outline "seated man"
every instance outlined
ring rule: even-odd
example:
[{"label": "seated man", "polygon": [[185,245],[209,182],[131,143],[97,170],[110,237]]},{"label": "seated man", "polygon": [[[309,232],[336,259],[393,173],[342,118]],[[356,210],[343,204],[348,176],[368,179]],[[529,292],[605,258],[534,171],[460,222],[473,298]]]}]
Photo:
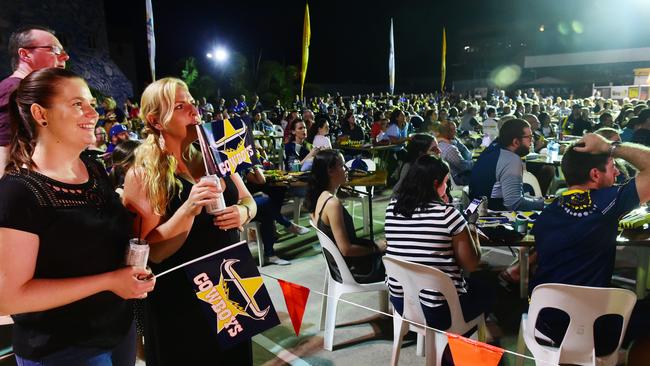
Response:
[{"label": "seated man", "polygon": [[449,164],[452,178],[455,184],[460,185],[468,185],[473,165],[472,154],[466,146],[456,139],[456,127],[455,122],[447,121],[440,124],[438,139],[438,146],[440,151],[440,155],[443,160]]},{"label": "seated man", "polygon": [[[612,143],[598,134],[586,134],[577,145],[570,147],[563,157],[562,168],[569,190],[549,205],[537,219],[533,230],[538,256],[538,268],[530,284],[530,289],[545,283],[559,283],[599,287],[609,287],[614,268],[618,222],[622,216],[650,199],[650,149],[640,145],[624,143]],[[558,310],[549,309],[541,314],[536,327],[556,344],[560,344],[567,329],[568,321],[567,315]],[[603,316],[595,322],[596,355],[608,354],[616,347],[618,336],[613,339],[604,335],[613,334],[612,329],[621,328],[620,317]],[[640,300],[633,311],[627,328],[624,345],[643,334],[647,335],[650,328],[650,301]],[[619,173],[614,164],[614,158],[624,159],[639,170],[637,177],[622,185],[613,185]]]},{"label": "seated man", "polygon": [[512,119],[505,122],[499,132],[498,141],[489,146],[479,157],[473,167],[469,184],[470,198],[479,198],[484,196],[488,198],[488,208],[494,210],[526,211],[543,209],[544,201],[542,197],[534,198],[523,196],[523,174],[524,166],[521,158],[529,153],[533,137],[530,125],[526,121],[519,119]]}]

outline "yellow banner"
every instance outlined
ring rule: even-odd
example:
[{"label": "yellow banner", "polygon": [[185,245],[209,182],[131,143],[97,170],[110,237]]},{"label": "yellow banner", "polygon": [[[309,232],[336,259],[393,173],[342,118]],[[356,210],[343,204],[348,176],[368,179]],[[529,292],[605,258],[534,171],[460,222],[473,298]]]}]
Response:
[{"label": "yellow banner", "polygon": [[301,100],[303,97],[303,92],[308,62],[309,56],[309,50],[311,34],[310,23],[309,8],[307,3],[306,5],[304,18],[303,33],[302,58],[301,79],[300,94]]},{"label": "yellow banner", "polygon": [[441,72],[441,91],[444,91],[444,88],[446,76],[446,50],[447,46],[446,39],[446,30],[443,26],[442,50]]}]

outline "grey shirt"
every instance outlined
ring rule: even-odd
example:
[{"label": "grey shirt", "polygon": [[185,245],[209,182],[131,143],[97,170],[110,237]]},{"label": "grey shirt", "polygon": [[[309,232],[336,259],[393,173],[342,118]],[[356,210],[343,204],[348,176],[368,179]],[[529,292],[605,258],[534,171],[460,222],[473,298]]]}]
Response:
[{"label": "grey shirt", "polygon": [[504,206],[509,210],[518,211],[543,210],[544,206],[544,201],[543,197],[532,198],[523,196],[523,175],[524,165],[521,159],[517,154],[505,149],[501,149],[496,168],[496,182],[492,189],[491,198],[502,198]]}]

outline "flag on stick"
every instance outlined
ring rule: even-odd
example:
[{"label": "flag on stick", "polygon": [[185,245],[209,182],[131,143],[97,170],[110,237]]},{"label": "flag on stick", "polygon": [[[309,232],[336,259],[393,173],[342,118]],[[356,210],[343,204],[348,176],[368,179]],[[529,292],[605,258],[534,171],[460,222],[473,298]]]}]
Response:
[{"label": "flag on stick", "polygon": [[258,163],[255,151],[254,142],[249,126],[239,116],[235,118],[215,121],[213,122],[196,125],[198,138],[206,167],[206,174],[215,174],[224,177],[236,172],[249,168]]},{"label": "flag on stick", "polygon": [[196,293],[197,299],[201,304],[208,323],[220,346],[227,349],[281,323],[271,301],[270,297],[247,246],[244,241],[225,248],[203,260],[192,263],[184,267],[186,274]]}]

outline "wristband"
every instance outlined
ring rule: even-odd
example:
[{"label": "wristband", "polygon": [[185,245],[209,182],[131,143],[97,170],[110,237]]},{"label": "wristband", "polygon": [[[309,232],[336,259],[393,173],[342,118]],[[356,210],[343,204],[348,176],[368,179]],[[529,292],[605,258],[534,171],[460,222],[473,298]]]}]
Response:
[{"label": "wristband", "polygon": [[246,209],[246,213],[247,217],[245,221],[245,223],[247,223],[251,220],[250,209],[247,205],[243,204],[240,203],[239,205],[244,207]]}]

